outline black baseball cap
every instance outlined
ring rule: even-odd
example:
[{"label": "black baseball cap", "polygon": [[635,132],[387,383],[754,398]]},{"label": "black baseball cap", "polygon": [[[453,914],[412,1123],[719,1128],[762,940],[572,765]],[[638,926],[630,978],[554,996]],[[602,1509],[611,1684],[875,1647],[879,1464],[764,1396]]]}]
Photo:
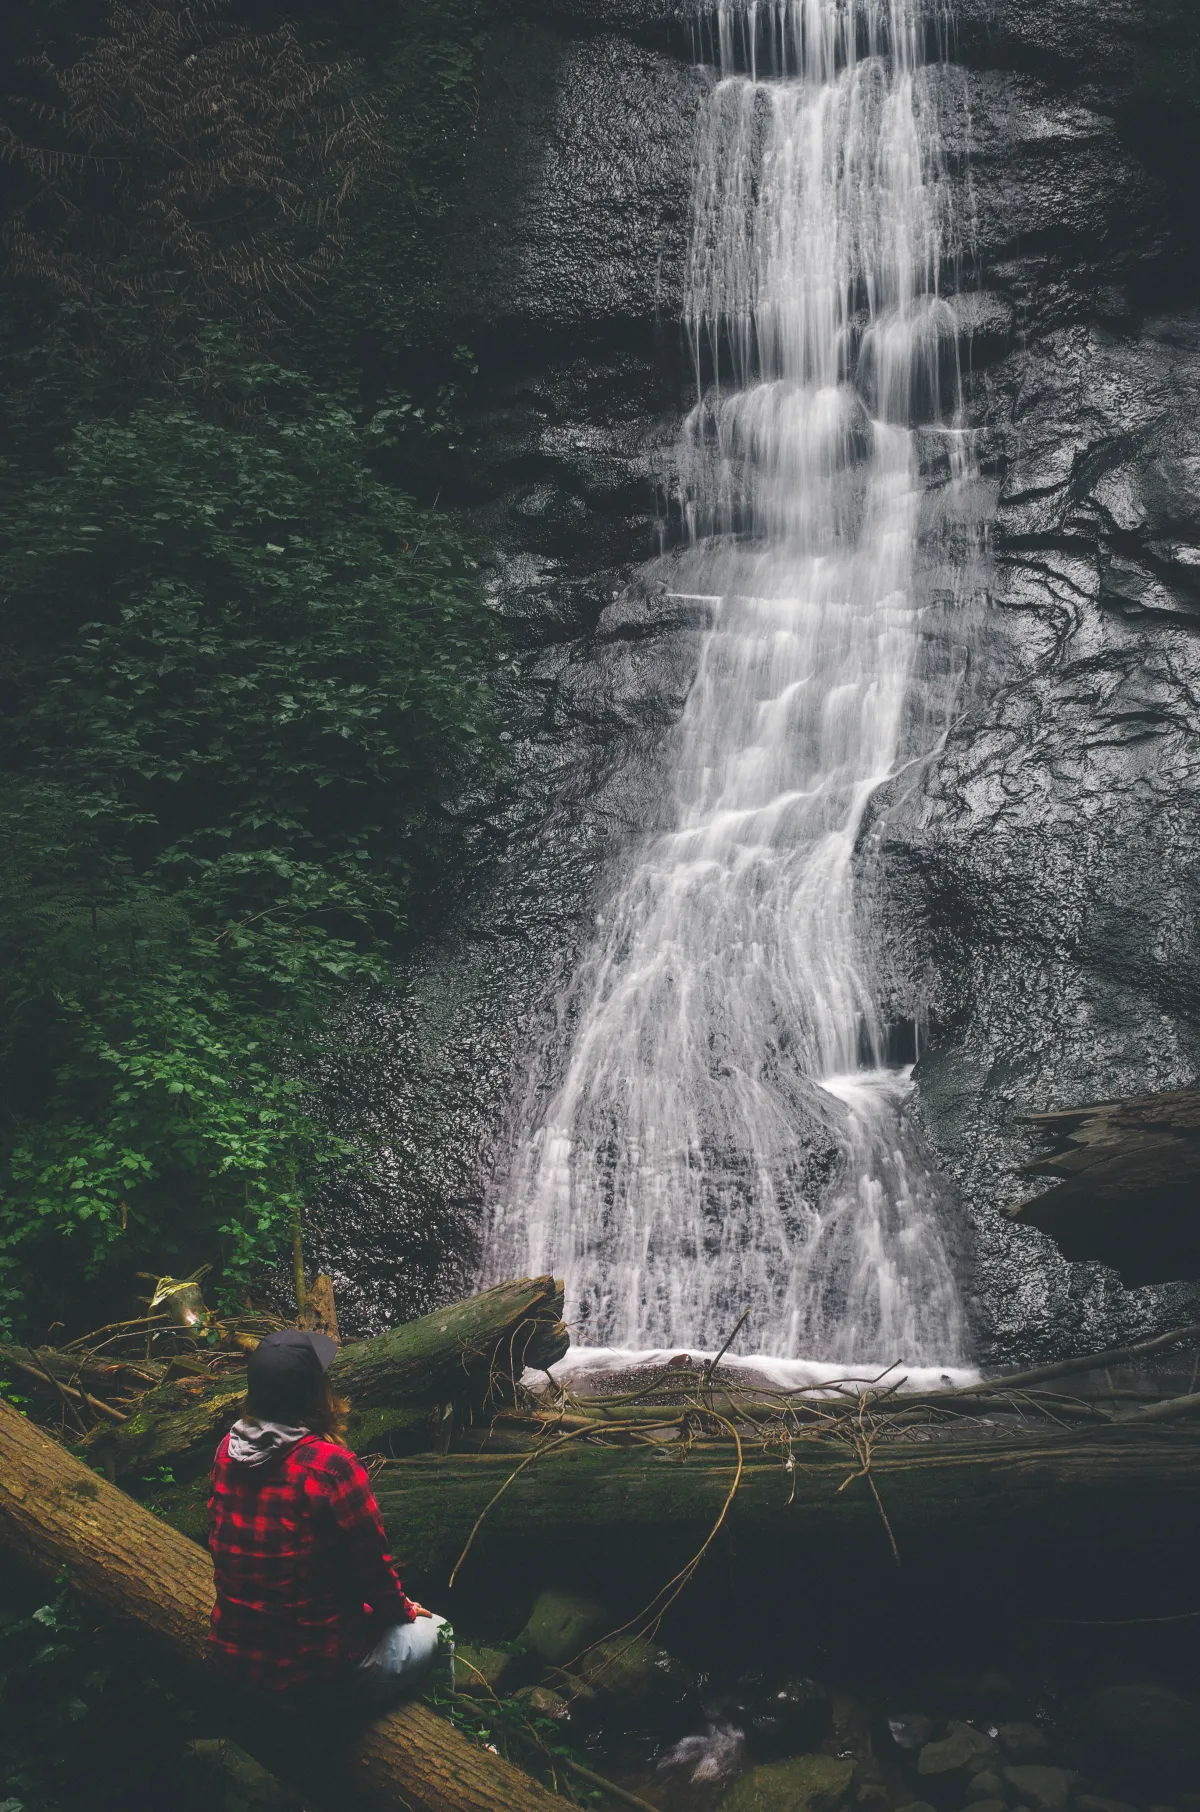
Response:
[{"label": "black baseball cap", "polygon": [[338,1350],[335,1341],[323,1333],[296,1329],[284,1329],[267,1335],[251,1355],[248,1362],[248,1395],[252,1412],[267,1420],[284,1422],[303,1413],[312,1402],[316,1389]]}]

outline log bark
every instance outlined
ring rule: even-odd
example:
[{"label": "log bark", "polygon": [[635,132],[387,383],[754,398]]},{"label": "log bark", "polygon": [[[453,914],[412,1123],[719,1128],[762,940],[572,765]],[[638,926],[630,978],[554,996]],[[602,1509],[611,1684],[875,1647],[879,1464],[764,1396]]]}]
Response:
[{"label": "log bark", "polygon": [[[508,1282],[377,1337],[345,1346],[331,1365],[329,1376],[334,1388],[348,1396],[363,1422],[350,1428],[350,1444],[367,1451],[391,1428],[389,1416],[363,1416],[363,1412],[390,1410],[400,1422],[413,1411],[448,1403],[482,1403],[491,1391],[502,1402],[524,1366],[546,1367],[566,1353],[570,1339],[562,1322],[563,1286],[549,1276]],[[235,1418],[245,1390],[244,1374],[222,1374],[218,1379],[172,1380],[146,1393],[122,1427],[94,1431],[88,1449],[122,1478],[168,1462],[183,1472],[208,1463],[216,1442]]]},{"label": "log bark", "polygon": [[[853,1563],[891,1557],[879,1505],[885,1510],[904,1561],[927,1557],[937,1566],[953,1551],[977,1563],[1060,1549],[1071,1567],[1087,1548],[1099,1555],[1126,1552],[1152,1527],[1161,1553],[1190,1550],[1200,1506],[1200,1431],[1189,1425],[1161,1430],[1140,1425],[1110,1425],[1066,1432],[903,1438],[875,1443],[869,1468],[878,1504],[851,1445],[796,1439],[790,1471],[783,1451],[768,1459],[750,1452],[719,1540],[730,1560],[839,1554]],[[662,1568],[685,1564],[715,1522],[734,1480],[736,1460],[729,1444],[699,1443],[685,1458],[677,1446],[617,1448],[578,1440],[533,1462],[487,1507],[521,1461],[516,1453],[415,1457],[387,1465],[374,1482],[390,1537],[414,1590],[442,1592],[480,1514],[488,1510],[459,1579],[467,1584],[536,1556],[543,1569],[582,1553],[598,1565],[623,1566],[623,1556],[651,1556]]]},{"label": "log bark", "polygon": [[1032,1116],[1028,1120],[1055,1143],[1052,1151],[1021,1166],[1024,1176],[1056,1178],[1056,1187],[1008,1208],[1009,1217],[1049,1233],[1069,1260],[1095,1259],[1115,1267],[1129,1287],[1200,1277],[1200,1089],[1192,1088]]},{"label": "log bark", "polygon": [[99,1355],[62,1353],[47,1347],[31,1348],[0,1342],[0,1373],[10,1366],[18,1369],[35,1384],[41,1379],[43,1386],[52,1391],[48,1378],[82,1391],[110,1395],[136,1395],[155,1385],[161,1378],[164,1368],[159,1362],[136,1363],[120,1360],[108,1360]]},{"label": "log bark", "polygon": [[[73,1585],[88,1603],[107,1614],[129,1620],[202,1681],[213,1590],[209,1555],[99,1477],[7,1405],[0,1403],[0,1540],[19,1557],[43,1570],[69,1569]],[[476,1747],[426,1706],[411,1704],[359,1732],[331,1764],[333,1804],[352,1804],[370,1812],[551,1812],[563,1803],[528,1776],[499,1757]],[[312,1793],[319,1745],[280,1744],[265,1710],[260,1719],[244,1704],[230,1709],[231,1731],[274,1772],[288,1774],[307,1795]]]},{"label": "log bark", "polygon": [[486,1385],[493,1371],[500,1381],[518,1376],[526,1366],[545,1368],[564,1356],[570,1343],[563,1321],[563,1285],[549,1276],[501,1283],[482,1293],[372,1339],[347,1346],[330,1367],[330,1381],[359,1407],[431,1405],[461,1398]]}]

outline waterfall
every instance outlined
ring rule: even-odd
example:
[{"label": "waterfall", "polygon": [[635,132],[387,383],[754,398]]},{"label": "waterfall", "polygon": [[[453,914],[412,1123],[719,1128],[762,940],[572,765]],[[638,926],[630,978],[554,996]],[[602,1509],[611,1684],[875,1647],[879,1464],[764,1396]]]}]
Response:
[{"label": "waterfall", "polygon": [[669,756],[674,788],[661,829],[632,851],[601,914],[569,1001],[570,1046],[556,1085],[528,1110],[511,1166],[495,1190],[488,1236],[488,1272],[556,1271],[567,1276],[570,1320],[588,1343],[716,1346],[745,1308],[757,1351],[852,1362],[954,1363],[966,1339],[949,1232],[954,1213],[905,1113],[908,1069],[888,1065],[888,1041],[863,944],[853,858],[869,799],[902,762],[928,750],[920,722],[922,439],[939,438],[950,487],[970,481],[970,437],[961,426],[954,314],[939,292],[962,237],[938,148],[936,23],[910,0],[779,0],[718,12],[710,30],[713,74],[696,156],[687,319],[698,398],[682,424],[677,461],[683,544],[657,570],[669,589],[708,603],[712,620]]}]

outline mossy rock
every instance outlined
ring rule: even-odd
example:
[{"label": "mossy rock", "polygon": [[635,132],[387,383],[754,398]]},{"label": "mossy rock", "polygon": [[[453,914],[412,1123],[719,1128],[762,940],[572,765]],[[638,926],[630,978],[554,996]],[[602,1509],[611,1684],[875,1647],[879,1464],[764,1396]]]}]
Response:
[{"label": "mossy rock", "polygon": [[853,1781],[855,1766],[853,1761],[817,1754],[811,1754],[757,1767],[741,1777],[720,1802],[719,1812],[837,1812],[848,1798]]},{"label": "mossy rock", "polygon": [[1034,1812],[1064,1812],[1070,1801],[1077,1776],[1065,1769],[1041,1764],[1026,1764],[1004,1769],[1004,1779],[1021,1803],[1034,1808]]},{"label": "mossy rock", "polygon": [[963,1722],[951,1721],[947,1737],[927,1744],[920,1750],[917,1772],[931,1789],[941,1788],[956,1793],[966,1781],[989,1768],[997,1759],[996,1745],[986,1734]]},{"label": "mossy rock", "polygon": [[640,1637],[616,1636],[595,1645],[587,1654],[579,1671],[582,1678],[617,1715],[618,1721],[628,1729],[644,1728],[664,1731],[696,1721],[701,1713],[695,1687],[688,1670],[662,1646]]},{"label": "mossy rock", "polygon": [[613,1619],[605,1608],[594,1600],[563,1590],[548,1589],[539,1594],[519,1641],[550,1666],[563,1666],[577,1659],[585,1648],[607,1628],[611,1627]]},{"label": "mossy rock", "polygon": [[456,1688],[462,1693],[487,1699],[494,1695],[499,1696],[510,1688],[518,1671],[518,1664],[512,1654],[507,1651],[458,1642],[456,1646]]}]

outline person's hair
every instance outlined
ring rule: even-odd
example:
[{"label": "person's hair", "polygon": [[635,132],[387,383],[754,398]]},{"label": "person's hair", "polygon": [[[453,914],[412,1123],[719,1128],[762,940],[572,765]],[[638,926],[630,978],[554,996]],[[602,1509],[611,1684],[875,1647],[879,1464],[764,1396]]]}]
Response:
[{"label": "person's hair", "polygon": [[242,1406],[242,1413],[257,1419],[271,1421],[287,1421],[302,1425],[313,1433],[333,1442],[344,1445],[346,1425],[351,1406],[348,1399],[337,1394],[331,1386],[327,1376],[323,1374],[307,1403],[289,1408],[285,1415],[277,1411],[269,1412],[255,1403],[252,1395],[248,1394]]},{"label": "person's hair", "polygon": [[303,1419],[311,1431],[343,1446],[350,1406],[349,1400],[334,1391],[326,1375],[323,1374],[311,1405]]}]

